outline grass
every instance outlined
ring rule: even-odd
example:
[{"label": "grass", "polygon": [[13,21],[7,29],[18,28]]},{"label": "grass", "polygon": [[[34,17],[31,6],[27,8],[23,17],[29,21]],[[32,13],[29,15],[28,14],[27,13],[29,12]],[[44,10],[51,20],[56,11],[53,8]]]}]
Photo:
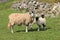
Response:
[{"label": "grass", "polygon": [[[8,19],[8,15],[13,12],[17,12],[18,11],[10,10],[5,10],[7,11],[4,10],[0,12],[0,40],[60,40],[60,24],[59,26],[60,22],[60,16],[55,18],[48,18],[47,16],[46,20],[47,18],[47,28],[49,28],[45,31],[42,31],[42,30],[38,32],[37,30],[31,31],[30,30],[27,34],[25,31],[25,26],[17,26],[17,24],[14,28],[14,34],[11,34],[7,27]],[[34,29],[37,28],[37,25],[34,24],[33,27]],[[17,32],[18,31],[20,32]]]},{"label": "grass", "polygon": [[[47,29],[48,30],[44,31],[42,30],[38,32],[39,31],[35,30],[37,27],[36,23],[35,25],[34,23],[33,28],[34,30],[31,31],[30,29],[30,31],[26,33],[25,30],[25,26],[24,25],[20,26],[15,25],[14,28],[14,33],[12,33],[14,34],[10,33],[10,29],[9,31],[7,27],[8,21],[8,15],[15,12],[22,12],[20,11],[9,9],[12,2],[11,0],[8,4],[8,2],[6,3],[1,3],[0,6],[0,40],[60,40],[60,16],[56,17],[57,18],[52,18],[46,17],[47,21],[47,27],[46,25]],[[3,7],[3,5],[4,5],[4,6]]]}]

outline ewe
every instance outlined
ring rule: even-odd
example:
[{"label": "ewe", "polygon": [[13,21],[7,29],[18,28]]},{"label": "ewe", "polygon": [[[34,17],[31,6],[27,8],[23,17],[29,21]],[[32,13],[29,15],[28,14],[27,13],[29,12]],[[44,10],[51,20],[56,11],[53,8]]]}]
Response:
[{"label": "ewe", "polygon": [[9,15],[9,20],[8,27],[11,31],[13,34],[13,26],[15,25],[19,25],[24,24],[26,27],[26,32],[28,32],[28,28],[29,24],[31,24],[32,23],[34,19],[33,20],[34,15],[32,11],[32,13],[27,12],[29,13],[22,13],[24,14],[17,13],[13,13]]}]

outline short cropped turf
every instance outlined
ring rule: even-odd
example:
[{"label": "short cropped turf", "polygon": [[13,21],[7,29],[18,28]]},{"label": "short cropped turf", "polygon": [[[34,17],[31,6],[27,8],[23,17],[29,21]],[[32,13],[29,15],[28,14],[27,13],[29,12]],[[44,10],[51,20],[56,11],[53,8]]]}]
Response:
[{"label": "short cropped turf", "polygon": [[60,40],[60,16],[54,18],[48,17],[46,17],[47,22],[46,20],[47,23],[46,28],[47,26],[47,30],[44,31],[42,30],[38,32],[37,29],[37,25],[35,24],[33,25],[33,29],[31,29],[33,30],[29,29],[29,32],[26,33],[25,30],[25,26],[23,25],[19,26],[15,25],[14,28],[14,33],[12,34],[8,28],[7,26],[8,22],[8,16],[12,13],[16,13],[17,12],[21,13],[21,11],[15,10],[10,9],[11,2],[7,3],[1,3],[0,6],[0,40]]}]

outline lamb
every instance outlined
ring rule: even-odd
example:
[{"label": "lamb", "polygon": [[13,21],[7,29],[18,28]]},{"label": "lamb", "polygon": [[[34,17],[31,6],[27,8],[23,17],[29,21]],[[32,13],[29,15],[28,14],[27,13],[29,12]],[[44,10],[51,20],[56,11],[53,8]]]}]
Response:
[{"label": "lamb", "polygon": [[26,27],[26,32],[28,32],[28,27],[30,23],[32,23],[34,19],[33,18],[34,14],[33,16],[33,13],[29,14],[29,12],[27,13],[22,13],[24,14],[17,13],[13,13],[9,15],[9,20],[8,27],[11,31],[12,34],[13,32],[13,26],[16,25],[20,25],[24,24]]},{"label": "lamb", "polygon": [[46,20],[43,13],[42,15],[41,13],[41,17],[36,17],[36,23],[38,26],[38,32],[40,29],[42,24],[44,30],[46,30]]},{"label": "lamb", "polygon": [[41,26],[43,26],[43,30],[46,30],[46,20],[44,14],[42,13],[43,14],[38,15],[40,14],[35,14],[35,16],[34,20],[31,24],[30,26],[32,27],[33,24],[37,24],[38,28],[38,32],[39,31],[41,30]]}]

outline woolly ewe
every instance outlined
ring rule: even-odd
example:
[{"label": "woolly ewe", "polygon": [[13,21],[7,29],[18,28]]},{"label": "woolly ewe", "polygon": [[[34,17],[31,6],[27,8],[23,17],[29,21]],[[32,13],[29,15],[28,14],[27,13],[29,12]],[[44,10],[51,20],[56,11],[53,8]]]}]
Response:
[{"label": "woolly ewe", "polygon": [[19,25],[24,24],[26,27],[26,32],[28,32],[28,28],[29,24],[33,22],[33,13],[32,16],[28,13],[22,13],[24,14],[17,13],[13,13],[9,15],[9,20],[8,27],[11,31],[13,34],[13,26],[15,25]]}]

